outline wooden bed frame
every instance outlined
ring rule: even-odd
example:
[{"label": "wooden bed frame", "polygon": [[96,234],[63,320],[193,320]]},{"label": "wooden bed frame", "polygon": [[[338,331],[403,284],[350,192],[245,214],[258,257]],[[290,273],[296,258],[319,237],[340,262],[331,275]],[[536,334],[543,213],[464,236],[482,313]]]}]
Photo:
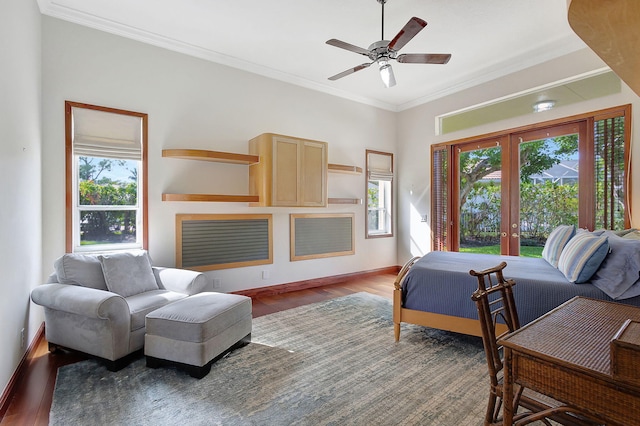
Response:
[{"label": "wooden bed frame", "polygon": [[[416,256],[406,262],[399,272],[394,282],[393,303],[393,317],[395,341],[398,342],[400,337],[401,322],[470,335],[482,337],[482,332],[479,320],[464,318],[453,316],[403,308],[402,305],[402,284],[405,277],[410,269],[420,257]],[[507,331],[507,327],[502,324],[497,324],[496,333],[501,334]]]}]

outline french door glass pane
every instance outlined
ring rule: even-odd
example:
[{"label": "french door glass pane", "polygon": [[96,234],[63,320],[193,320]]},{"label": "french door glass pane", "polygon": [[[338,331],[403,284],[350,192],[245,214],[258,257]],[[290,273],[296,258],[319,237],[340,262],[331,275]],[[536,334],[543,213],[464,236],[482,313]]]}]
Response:
[{"label": "french door glass pane", "polygon": [[501,183],[502,179],[501,164],[501,147],[493,147],[460,153],[459,160],[460,179],[459,184],[459,204],[460,208],[459,225],[459,251],[494,254],[500,254],[501,200]]},{"label": "french door glass pane", "polygon": [[578,225],[578,134],[574,134],[519,143],[520,171],[520,224],[520,255],[527,257],[541,257],[541,253],[549,233],[560,224]]}]

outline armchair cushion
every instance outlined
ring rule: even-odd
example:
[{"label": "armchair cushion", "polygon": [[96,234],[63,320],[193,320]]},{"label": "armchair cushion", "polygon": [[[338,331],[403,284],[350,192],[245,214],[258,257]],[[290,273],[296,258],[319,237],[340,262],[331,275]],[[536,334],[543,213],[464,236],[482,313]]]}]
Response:
[{"label": "armchair cushion", "polygon": [[107,285],[104,278],[101,264],[97,257],[92,255],[85,255],[74,253],[69,253],[60,257],[54,262],[54,266],[57,277],[57,282],[64,284],[68,284],[92,288],[107,291]]},{"label": "armchair cushion", "polygon": [[134,253],[128,252],[104,255],[99,255],[98,260],[102,266],[102,270],[108,291],[127,297],[142,293],[159,289],[151,265],[147,252],[144,251],[139,253]]},{"label": "armchair cushion", "polygon": [[142,293],[128,297],[125,299],[129,307],[131,318],[131,331],[145,328],[145,318],[147,314],[170,303],[187,297],[187,294],[166,290],[156,290]]}]

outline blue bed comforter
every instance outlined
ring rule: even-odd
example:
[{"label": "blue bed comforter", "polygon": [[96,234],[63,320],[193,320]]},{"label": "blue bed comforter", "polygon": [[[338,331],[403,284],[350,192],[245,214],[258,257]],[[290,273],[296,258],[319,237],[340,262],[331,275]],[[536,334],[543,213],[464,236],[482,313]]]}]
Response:
[{"label": "blue bed comforter", "polygon": [[[560,271],[541,258],[533,258],[437,251],[428,253],[416,262],[407,274],[403,282],[403,308],[473,319],[478,319],[477,309],[470,296],[478,287],[477,279],[468,273],[472,269],[478,271],[496,266],[504,260],[507,264],[504,273],[505,278],[515,279],[514,295],[521,325],[528,323],[575,296],[582,296],[612,301],[605,293],[589,283],[579,284],[570,283]],[[640,296],[618,301],[622,303],[640,306]]]}]

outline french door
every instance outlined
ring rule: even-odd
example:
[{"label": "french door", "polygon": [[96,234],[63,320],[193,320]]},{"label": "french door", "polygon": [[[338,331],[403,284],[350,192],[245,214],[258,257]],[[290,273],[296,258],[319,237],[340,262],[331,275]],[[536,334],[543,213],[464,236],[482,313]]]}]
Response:
[{"label": "french door", "polygon": [[588,212],[580,212],[579,198],[588,197],[589,191],[580,191],[579,171],[593,169],[592,155],[579,155],[580,151],[585,152],[589,150],[579,150],[581,142],[585,147],[587,122],[580,122],[514,134],[510,136],[509,150],[510,162],[508,204],[501,231],[502,253],[512,255],[520,255],[530,257],[540,257],[542,249],[551,230],[561,224],[587,227]]},{"label": "french door", "polygon": [[434,250],[479,252],[539,257],[550,230],[561,224],[573,224],[581,228],[622,230],[630,227],[629,201],[631,176],[630,159],[631,105],[616,107],[503,132],[433,145],[431,164],[431,233]]}]

